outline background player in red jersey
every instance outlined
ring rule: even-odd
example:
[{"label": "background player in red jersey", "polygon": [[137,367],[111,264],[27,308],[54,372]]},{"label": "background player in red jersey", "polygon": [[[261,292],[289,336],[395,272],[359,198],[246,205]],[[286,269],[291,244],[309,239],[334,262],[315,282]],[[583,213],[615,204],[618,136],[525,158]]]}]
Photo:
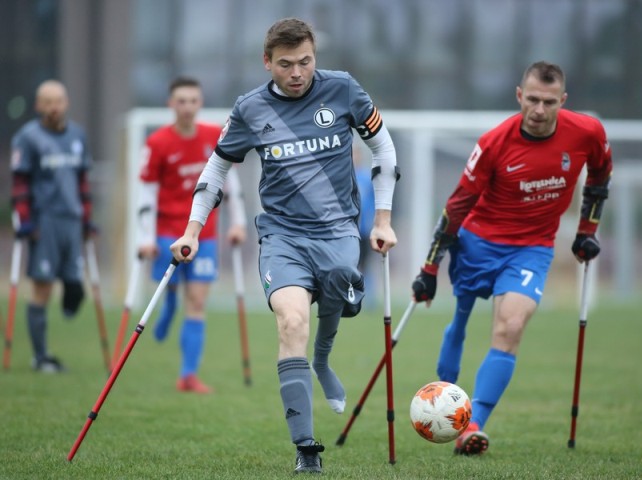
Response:
[{"label": "background player in red jersey", "polygon": [[482,454],[489,446],[488,436],[481,430],[511,379],[522,335],[541,298],[553,254],[553,247],[561,216],[571,202],[575,185],[583,168],[587,166],[588,176],[584,187],[580,221],[572,251],[580,262],[589,261],[599,254],[600,248],[595,236],[604,201],[607,197],[612,167],[611,152],[603,127],[596,118],[562,109],[567,97],[564,74],[558,65],[538,61],[527,68],[515,92],[522,111],[481,136],[470,157],[458,185],[449,199],[434,232],[434,237],[425,263],[412,285],[415,300],[429,305],[435,294],[438,266],[448,248],[451,254],[449,271],[457,304],[453,320],[445,330],[437,368],[440,379],[454,383],[458,377],[467,322],[476,298],[494,297],[491,348],[478,369],[473,397],[473,416],[469,428],[456,440],[455,454]]},{"label": "background player in red jersey", "polygon": [[[202,90],[198,81],[192,78],[180,77],[173,81],[169,89],[168,105],[175,113],[175,123],[160,128],[147,138],[140,178],[142,182],[139,215],[139,257],[155,259],[152,271],[153,279],[160,281],[172,257],[169,246],[182,235],[185,227],[185,214],[191,209],[192,195],[198,178],[214,148],[222,130],[220,126],[197,122],[196,117],[203,104]],[[200,234],[201,248],[197,258],[190,264],[181,264],[169,283],[163,307],[154,329],[154,335],[159,342],[165,339],[177,305],[177,286],[181,277],[185,282],[185,315],[180,336],[182,359],[180,375],[177,385],[178,391],[191,391],[199,393],[210,393],[212,389],[200,381],[196,375],[200,363],[205,337],[205,307],[210,284],[218,277],[217,242],[218,214],[212,214]],[[237,173],[233,168],[232,176],[228,176],[227,189],[230,211],[230,227],[227,234],[227,240],[234,245],[246,240],[246,223]]]}]

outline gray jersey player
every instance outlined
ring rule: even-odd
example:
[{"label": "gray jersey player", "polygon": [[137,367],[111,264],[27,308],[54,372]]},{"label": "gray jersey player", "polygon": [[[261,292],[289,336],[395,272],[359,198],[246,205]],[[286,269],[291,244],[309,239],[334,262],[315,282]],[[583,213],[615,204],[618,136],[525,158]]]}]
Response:
[{"label": "gray jersey player", "polygon": [[[173,255],[179,261],[191,261],[198,249],[198,235],[211,210],[220,203],[225,175],[233,163],[242,162],[250,149],[259,153],[262,169],[259,190],[263,211],[256,218],[260,247],[259,270],[268,304],[275,314],[279,334],[278,373],[283,407],[292,442],[297,446],[296,472],[321,472],[320,452],[325,448],[314,439],[312,409],[312,381],[310,364],[307,358],[311,304],[317,301],[319,322],[314,347],[312,366],[331,408],[339,413],[344,411],[346,400],[344,388],[327,361],[341,317],[357,315],[363,295],[363,278],[357,267],[359,256],[359,236],[357,220],[360,211],[359,198],[352,158],[353,132],[357,131],[373,153],[373,181],[376,194],[376,210],[370,242],[373,251],[386,252],[398,242],[391,226],[391,206],[397,174],[395,149],[378,111],[365,91],[348,73],[315,69],[315,37],[310,26],[301,20],[290,18],[276,22],[267,32],[264,48],[264,64],[273,79],[238,99],[216,148],[201,176],[195,191],[190,219],[184,236],[172,245]],[[192,252],[185,258],[179,250],[186,245]]]},{"label": "gray jersey player", "polygon": [[29,255],[27,273],[33,283],[32,296],[27,306],[27,321],[34,354],[33,366],[37,371],[54,372],[64,371],[64,367],[57,358],[50,355],[47,348],[46,334],[47,322],[46,308],[56,279],[63,280],[63,312],[68,316],[73,316],[83,300],[83,234],[88,234],[90,229],[91,203],[88,178],[91,161],[84,130],[77,124],[67,119],[68,99],[66,88],[59,81],[47,80],[39,86],[36,93],[36,108],[39,118],[29,121],[12,138],[12,202],[19,221],[16,227],[16,236],[29,239]]}]

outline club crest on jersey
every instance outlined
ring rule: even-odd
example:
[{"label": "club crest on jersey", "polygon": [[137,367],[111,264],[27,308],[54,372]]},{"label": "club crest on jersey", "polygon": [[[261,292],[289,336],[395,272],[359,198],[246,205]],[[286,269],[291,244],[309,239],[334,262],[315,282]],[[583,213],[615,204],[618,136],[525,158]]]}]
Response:
[{"label": "club crest on jersey", "polygon": [[563,152],[562,156],[561,167],[563,171],[568,171],[570,170],[571,162],[570,156],[567,152]]},{"label": "club crest on jersey", "polygon": [[335,122],[336,117],[334,112],[329,108],[323,107],[316,111],[314,115],[314,120],[315,124],[321,128],[328,128],[332,126]]}]

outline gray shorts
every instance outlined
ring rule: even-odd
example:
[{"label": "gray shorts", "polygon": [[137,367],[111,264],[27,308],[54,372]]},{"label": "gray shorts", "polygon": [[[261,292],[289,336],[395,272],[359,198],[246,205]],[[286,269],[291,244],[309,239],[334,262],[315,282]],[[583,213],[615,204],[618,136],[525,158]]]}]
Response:
[{"label": "gray shorts", "polygon": [[269,305],[270,296],[274,291],[287,286],[299,286],[311,292],[313,296],[313,302],[318,300],[321,310],[325,298],[323,290],[329,272],[338,269],[346,269],[356,272],[356,275],[361,276],[357,268],[360,252],[359,238],[353,236],[331,239],[312,239],[304,237],[295,237],[273,234],[262,238],[260,243],[259,270],[262,285]]},{"label": "gray shorts", "polygon": [[67,282],[82,282],[84,262],[83,255],[83,240],[82,223],[81,219],[55,218],[41,216],[37,221],[38,239],[29,241],[29,253],[27,275],[34,280],[47,281],[53,281],[57,278]]}]

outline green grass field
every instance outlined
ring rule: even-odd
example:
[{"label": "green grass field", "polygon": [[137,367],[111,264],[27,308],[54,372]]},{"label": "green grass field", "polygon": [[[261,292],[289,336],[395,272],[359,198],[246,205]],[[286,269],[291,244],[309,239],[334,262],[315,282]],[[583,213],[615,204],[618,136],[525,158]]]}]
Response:
[{"label": "green grass field", "polygon": [[[187,479],[292,478],[294,458],[280,401],[276,371],[277,338],[273,318],[268,312],[248,315],[253,386],[244,386],[236,314],[210,314],[207,347],[201,372],[203,379],[217,387],[215,396],[180,395],[174,389],[178,365],[177,324],[165,344],[157,344],[149,327],[140,338],[71,464],[65,459],[107,380],[92,306],[89,302],[74,321],[63,320],[52,304],[49,330],[51,350],[65,361],[71,371],[62,375],[40,375],[30,371],[30,350],[23,318],[23,305],[19,305],[11,369],[0,374],[0,479]],[[451,444],[437,445],[426,442],[411,429],[407,406],[418,387],[435,379],[434,369],[441,333],[451,314],[418,308],[400,338],[394,354],[396,465],[388,464],[385,375],[381,375],[342,448],[334,445],[384,351],[383,322],[379,310],[344,320],[331,359],[348,392],[348,408],[343,415],[335,415],[325,403],[320,386],[315,382],[315,434],[326,446],[323,478],[376,479],[464,478],[605,479],[642,478],[642,372],[640,368],[642,337],[640,306],[611,305],[591,310],[586,331],[584,363],[576,449],[567,449],[578,329],[578,310],[538,311],[527,331],[512,382],[486,428],[492,442],[488,453],[478,458],[454,457]],[[458,384],[471,394],[477,365],[487,351],[490,326],[488,308],[482,306],[471,318],[461,377]],[[120,309],[107,311],[111,348],[118,327]],[[393,330],[402,312],[404,305],[393,308]],[[133,315],[126,339],[130,337],[138,315]],[[6,300],[0,303],[5,321]]]}]

